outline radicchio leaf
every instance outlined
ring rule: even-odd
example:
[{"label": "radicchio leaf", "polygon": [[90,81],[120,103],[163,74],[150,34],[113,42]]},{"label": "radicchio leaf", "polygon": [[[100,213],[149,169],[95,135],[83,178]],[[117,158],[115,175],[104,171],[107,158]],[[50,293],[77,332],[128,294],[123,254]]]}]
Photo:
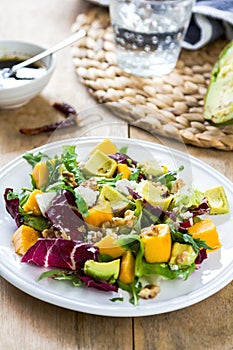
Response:
[{"label": "radicchio leaf", "polygon": [[149,211],[150,211],[151,214],[155,216],[159,219],[164,219],[165,215],[166,216],[171,219],[171,220],[175,222],[176,221],[176,217],[174,213],[170,211],[166,210],[164,210],[159,206],[154,206],[152,205],[144,199],[143,203],[145,208]]},{"label": "radicchio leaf", "polygon": [[129,193],[133,198],[133,199],[137,200],[135,199],[141,199],[142,198],[141,195],[140,195],[132,189],[129,187],[127,187],[127,189]]},{"label": "radicchio leaf", "polygon": [[183,233],[186,233],[188,229],[188,228],[192,226],[192,223],[190,219],[189,220],[182,222],[179,224],[179,231]]},{"label": "radicchio leaf", "polygon": [[82,216],[79,211],[75,203],[75,197],[71,192],[67,191],[63,191],[62,193],[57,195],[53,200],[50,207],[48,209],[45,214],[53,226],[58,230],[65,233],[70,236],[70,238],[75,240],[82,241],[84,240],[85,233],[87,232],[87,228],[85,223],[82,218]]},{"label": "radicchio leaf", "polygon": [[118,290],[118,286],[115,284],[110,284],[106,282],[102,281],[97,281],[88,276],[80,276],[80,279],[84,282],[86,286],[91,288],[95,288],[102,291],[112,291],[117,292]]},{"label": "radicchio leaf", "polygon": [[204,249],[200,249],[200,250],[195,261],[196,266],[197,265],[199,265],[203,262],[202,261],[208,258],[207,254],[206,249],[202,248]]},{"label": "radicchio leaf", "polygon": [[21,262],[30,263],[41,266],[48,267],[52,267],[63,268],[71,270],[75,270],[83,268],[85,261],[92,259],[96,261],[98,258],[98,248],[91,243],[86,243],[60,238],[40,238],[32,247],[28,249],[21,259]]},{"label": "radicchio leaf", "polygon": [[114,160],[118,163],[125,164],[129,166],[133,166],[132,165],[136,167],[137,165],[137,161],[134,160],[126,154],[118,152],[114,153],[116,154],[108,154],[109,157]]},{"label": "radicchio leaf", "polygon": [[188,210],[194,215],[192,216],[197,216],[205,214],[209,214],[210,210],[208,202],[206,198],[204,198],[198,207],[193,209],[191,208]]},{"label": "radicchio leaf", "polygon": [[23,223],[23,219],[21,215],[19,213],[19,200],[18,198],[14,198],[10,199],[8,198],[11,192],[12,193],[13,193],[13,189],[11,188],[6,188],[5,190],[4,197],[6,208],[7,211],[15,221],[17,226],[19,227]]},{"label": "radicchio leaf", "polygon": [[[146,209],[153,215],[157,217],[159,220],[159,218],[161,219],[165,217],[166,216],[175,222],[176,221],[176,217],[174,213],[172,211],[164,210],[159,206],[154,206],[150,204],[147,200],[143,199],[143,206]],[[138,193],[131,189],[132,188],[127,187],[129,193],[135,200],[140,199],[142,199],[142,198]]]}]

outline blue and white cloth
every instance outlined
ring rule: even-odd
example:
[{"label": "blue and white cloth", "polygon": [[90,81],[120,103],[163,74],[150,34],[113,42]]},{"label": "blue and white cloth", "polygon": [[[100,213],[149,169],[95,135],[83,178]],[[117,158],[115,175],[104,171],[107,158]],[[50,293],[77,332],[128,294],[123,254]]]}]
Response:
[{"label": "blue and white cloth", "polygon": [[228,40],[233,40],[233,0],[197,0],[193,8],[193,13],[189,27],[186,34],[185,39],[183,43],[183,47],[187,49],[194,50],[198,49],[224,35]]}]

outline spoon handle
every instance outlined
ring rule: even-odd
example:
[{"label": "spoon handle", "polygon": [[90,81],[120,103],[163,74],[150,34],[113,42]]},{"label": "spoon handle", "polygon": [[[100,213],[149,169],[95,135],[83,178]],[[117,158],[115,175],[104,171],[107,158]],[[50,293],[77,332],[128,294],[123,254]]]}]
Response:
[{"label": "spoon handle", "polygon": [[80,30],[59,43],[48,49],[42,52],[37,55],[30,58],[20,63],[13,66],[11,70],[11,75],[19,69],[29,65],[53,53],[67,46],[68,46],[84,37],[86,34],[85,30]]}]

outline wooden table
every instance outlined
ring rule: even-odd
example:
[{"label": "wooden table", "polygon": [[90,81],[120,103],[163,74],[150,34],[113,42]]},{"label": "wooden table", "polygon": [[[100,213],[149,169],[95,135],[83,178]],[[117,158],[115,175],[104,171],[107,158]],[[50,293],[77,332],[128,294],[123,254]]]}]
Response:
[{"label": "wooden table", "polygon": [[[54,350],[67,350],[80,349],[85,350],[126,349],[144,350],[205,349],[228,350],[233,349],[233,314],[232,299],[233,283],[227,286],[216,294],[197,304],[181,310],[153,316],[134,318],[112,318],[97,316],[75,312],[51,305],[36,299],[20,291],[1,278],[0,295],[0,350],[37,350],[41,349]],[[2,166],[18,155],[28,150],[48,142],[49,134],[42,134],[34,137],[24,136],[19,133],[19,128],[26,126],[37,126],[57,121],[59,116],[52,107],[53,102],[66,102],[71,104],[79,111],[97,105],[79,81],[74,71],[71,60],[70,49],[67,48],[57,54],[57,68],[51,80],[41,95],[37,97],[27,105],[17,109],[0,111],[0,165]],[[46,46],[50,46],[64,38],[70,33],[70,28],[76,17],[87,4],[78,0],[46,0],[34,1],[0,0],[0,27],[1,39],[13,39],[33,42]],[[154,137],[138,129],[131,127],[110,115],[107,120],[109,124],[87,131],[87,135],[98,135],[128,137],[158,142]],[[233,167],[232,152],[223,152],[210,149],[206,150],[188,146],[188,152],[209,164],[233,181]],[[0,235],[5,233],[0,231]]]}]

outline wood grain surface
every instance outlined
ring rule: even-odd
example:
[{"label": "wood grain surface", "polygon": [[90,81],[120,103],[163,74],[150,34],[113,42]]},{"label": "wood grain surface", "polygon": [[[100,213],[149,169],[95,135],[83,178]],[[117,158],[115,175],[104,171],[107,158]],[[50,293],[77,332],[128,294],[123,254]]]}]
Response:
[{"label": "wood grain surface", "polygon": [[[24,293],[0,277],[0,350],[42,350],[72,350],[76,349],[85,350],[131,350],[182,350],[217,349],[228,350],[233,349],[233,312],[232,301],[233,283],[230,284],[216,294],[197,304],[178,311],[153,316],[133,318],[101,317],[67,310],[36,299]],[[71,104],[79,111],[87,110],[96,112],[97,120],[89,122],[89,116],[81,113],[83,126],[76,132],[75,136],[111,136],[128,137],[146,140],[157,143],[169,143],[173,147],[179,147],[175,143],[161,138],[157,139],[149,134],[139,129],[131,127],[107,112],[102,115],[102,111],[75,74],[71,60],[70,49],[66,48],[57,54],[57,67],[51,80],[42,93],[25,106],[12,110],[0,110],[0,166],[4,165],[17,156],[33,148],[54,140],[58,135],[43,134],[31,137],[19,134],[19,129],[27,126],[38,126],[60,120],[61,116],[52,107],[53,102],[66,102]],[[78,14],[85,10],[89,3],[79,0],[46,0],[34,1],[0,0],[0,38],[7,40],[22,40],[37,43],[48,47],[69,35],[71,26]],[[233,181],[233,165],[232,152],[202,149],[190,146],[186,149],[191,154],[212,166]],[[73,131],[67,131],[64,137],[73,136]],[[5,233],[0,231],[0,238]]]}]

